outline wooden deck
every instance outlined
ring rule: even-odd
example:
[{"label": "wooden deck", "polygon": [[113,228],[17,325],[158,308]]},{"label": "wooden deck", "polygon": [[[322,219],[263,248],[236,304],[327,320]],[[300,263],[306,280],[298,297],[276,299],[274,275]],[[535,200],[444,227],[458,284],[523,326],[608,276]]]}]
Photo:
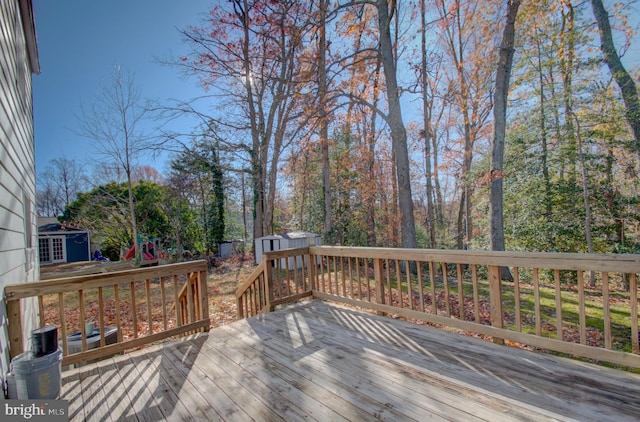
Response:
[{"label": "wooden deck", "polygon": [[389,318],[380,317],[316,300],[311,300],[266,314],[213,329],[209,333],[196,335],[63,372],[63,399],[68,400],[71,420],[211,420],[262,421],[417,420],[494,421],[523,420],[636,421],[640,419],[640,375],[494,344],[481,340]]}]

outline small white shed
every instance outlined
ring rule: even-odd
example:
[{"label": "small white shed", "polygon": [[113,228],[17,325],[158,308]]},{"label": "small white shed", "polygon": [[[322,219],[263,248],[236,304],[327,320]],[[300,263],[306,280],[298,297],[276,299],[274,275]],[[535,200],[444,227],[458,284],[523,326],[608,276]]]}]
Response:
[{"label": "small white shed", "polygon": [[233,239],[231,240],[227,240],[222,242],[218,244],[218,253],[220,257],[225,258],[237,253],[244,248],[244,241],[237,239]]},{"label": "small white shed", "polygon": [[[320,235],[314,233],[301,231],[296,231],[283,234],[265,236],[255,240],[255,256],[257,264],[261,263],[263,254],[265,252],[275,251],[285,249],[298,248],[312,246],[317,246],[321,244],[321,239]],[[294,268],[293,258],[289,258],[288,268]],[[303,265],[299,257],[296,264],[298,269]],[[284,259],[282,259],[281,265],[284,269],[285,264]]]}]

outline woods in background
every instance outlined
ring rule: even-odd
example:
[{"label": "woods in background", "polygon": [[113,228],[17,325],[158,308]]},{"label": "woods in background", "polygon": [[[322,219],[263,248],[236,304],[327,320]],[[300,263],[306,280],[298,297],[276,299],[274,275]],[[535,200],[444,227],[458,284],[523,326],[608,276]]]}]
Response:
[{"label": "woods in background", "polygon": [[[367,2],[234,0],[213,7],[200,24],[181,31],[192,52],[173,64],[198,79],[210,102],[202,125],[187,137],[163,132],[164,138],[172,140],[175,157],[161,183],[167,203],[161,206],[171,229],[165,234],[176,246],[209,249],[222,237],[248,239],[286,230],[301,230],[322,233],[325,244],[451,248],[491,248],[490,209],[502,211],[504,244],[496,248],[533,251],[638,252],[639,195],[637,121],[637,62],[624,60],[635,34],[630,17],[638,5],[594,1],[581,4],[572,0],[502,1],[436,0]],[[50,182],[40,186],[41,213],[61,212]],[[497,85],[496,75],[505,73],[500,53],[511,52],[512,65],[505,84]],[[167,111],[194,113],[190,104],[166,104]],[[512,22],[511,44],[505,44],[505,25]],[[504,147],[498,164],[495,146]],[[493,194],[499,180],[501,195]]]}]

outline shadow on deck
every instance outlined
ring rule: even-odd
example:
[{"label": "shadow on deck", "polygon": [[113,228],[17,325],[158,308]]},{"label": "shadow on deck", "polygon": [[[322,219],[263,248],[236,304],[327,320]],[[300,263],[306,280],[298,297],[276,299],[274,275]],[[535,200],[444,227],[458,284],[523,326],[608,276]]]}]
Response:
[{"label": "shadow on deck", "polygon": [[494,344],[474,338],[366,313],[317,300],[311,300],[214,329],[209,332],[162,344],[64,372],[62,399],[70,400],[70,420],[313,420],[324,421],[355,420],[546,420],[615,421],[636,420],[640,414],[640,376],[589,364]]}]

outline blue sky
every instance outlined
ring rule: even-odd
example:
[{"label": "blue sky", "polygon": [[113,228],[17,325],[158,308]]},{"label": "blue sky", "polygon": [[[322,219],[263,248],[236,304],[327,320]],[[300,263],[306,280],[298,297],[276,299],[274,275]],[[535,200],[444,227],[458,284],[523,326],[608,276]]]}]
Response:
[{"label": "blue sky", "polygon": [[[93,149],[90,141],[74,133],[81,104],[90,104],[100,90],[100,83],[107,81],[115,65],[134,73],[136,84],[144,97],[163,101],[169,98],[187,100],[202,94],[195,78],[184,79],[177,69],[157,64],[156,59],[185,54],[185,48],[177,29],[197,24],[215,0],[190,0],[186,1],[166,0],[34,0],[34,6],[41,74],[33,76],[33,88],[37,171],[41,172],[52,159],[64,156],[91,167]],[[147,163],[162,171],[166,165],[161,158]],[[184,129],[193,123],[186,121],[180,129]]]},{"label": "blue sky", "polygon": [[[176,68],[158,65],[156,58],[185,55],[185,48],[177,29],[199,24],[202,16],[217,0],[34,0],[35,17],[42,74],[33,76],[36,152],[36,168],[40,173],[52,159],[64,157],[76,160],[90,169],[95,161],[95,150],[90,141],[74,133],[77,123],[76,117],[83,103],[90,104],[100,90],[100,83],[108,81],[114,66],[119,65],[123,70],[134,72],[137,87],[141,89],[143,97],[164,101],[170,98],[188,100],[203,94],[195,78],[184,79]],[[640,43],[635,43],[623,60],[628,67],[637,66],[640,55]],[[192,120],[185,120],[167,128],[182,132],[188,132],[197,123]],[[166,166],[165,159],[148,159],[145,163],[162,172]],[[153,131],[154,123],[145,128],[147,133]],[[637,25],[637,14],[632,20]]]}]

